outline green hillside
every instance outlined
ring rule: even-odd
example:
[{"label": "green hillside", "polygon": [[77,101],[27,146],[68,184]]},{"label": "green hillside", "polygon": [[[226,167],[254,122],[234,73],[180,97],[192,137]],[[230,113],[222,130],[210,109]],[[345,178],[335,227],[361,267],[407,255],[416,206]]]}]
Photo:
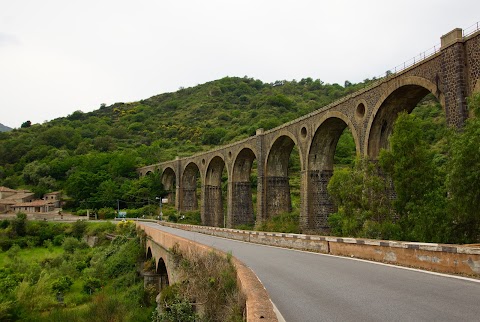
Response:
[{"label": "green hillside", "polygon": [[[363,87],[366,83],[354,84],[346,82],[346,87],[308,78],[297,81],[279,81],[269,84],[250,78],[228,77],[189,88],[181,88],[177,92],[158,95],[138,102],[126,103],[116,103],[110,106],[102,105],[99,109],[89,113],[77,111],[66,117],[59,118],[43,124],[23,123],[22,128],[6,133],[0,133],[0,185],[16,188],[30,188],[39,195],[52,190],[64,190],[71,197],[73,206],[79,206],[81,202],[96,206],[115,206],[116,199],[126,200],[134,204],[150,196],[146,189],[140,189],[137,185],[150,185],[136,179],[135,169],[140,166],[173,159],[176,155],[185,156],[254,135],[257,128],[270,129],[324,106]],[[352,143],[347,137],[344,148],[339,147],[342,163],[352,162]]]},{"label": "green hillside", "polygon": [[7,132],[12,130],[12,129],[0,123],[0,132]]}]

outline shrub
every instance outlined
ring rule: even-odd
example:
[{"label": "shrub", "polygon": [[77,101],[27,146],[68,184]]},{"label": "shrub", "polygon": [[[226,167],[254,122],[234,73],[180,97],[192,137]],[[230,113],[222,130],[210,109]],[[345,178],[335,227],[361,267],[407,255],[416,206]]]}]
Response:
[{"label": "shrub", "polygon": [[84,242],[72,237],[66,237],[63,242],[62,246],[64,249],[66,253],[74,254],[72,253],[74,253],[76,249],[80,249],[88,247],[88,245]]},{"label": "shrub", "polygon": [[78,238],[84,237],[83,236],[87,228],[87,224],[85,221],[81,220],[78,220],[72,224],[72,236]]},{"label": "shrub", "polygon": [[60,292],[65,292],[69,290],[73,283],[73,280],[68,276],[64,276],[60,277],[53,282],[51,287],[53,292],[55,293]]},{"label": "shrub", "polygon": [[56,235],[53,239],[52,243],[54,244],[52,245],[58,246],[62,245],[65,238],[65,235],[63,234],[59,234],[61,235]]},{"label": "shrub", "polygon": [[105,207],[98,210],[98,215],[99,219],[114,219],[116,216],[117,212],[112,208]]},{"label": "shrub", "polygon": [[85,278],[83,289],[83,292],[87,294],[91,294],[95,292],[99,289],[101,288],[101,283],[100,279],[89,276]]},{"label": "shrub", "polygon": [[277,216],[271,218],[264,222],[258,226],[257,230],[263,231],[267,231],[287,233],[300,233],[299,220],[299,213],[297,209],[296,211],[288,213],[283,213]]}]

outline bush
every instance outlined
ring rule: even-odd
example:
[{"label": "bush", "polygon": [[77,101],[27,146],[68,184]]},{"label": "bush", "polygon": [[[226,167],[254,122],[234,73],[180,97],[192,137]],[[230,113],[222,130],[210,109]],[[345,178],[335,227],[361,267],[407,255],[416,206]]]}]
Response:
[{"label": "bush", "polygon": [[8,227],[10,224],[10,220],[6,219],[2,220],[0,222],[0,229],[4,229]]},{"label": "bush", "polygon": [[68,276],[63,276],[57,279],[53,282],[51,287],[53,292],[55,293],[60,292],[65,292],[69,290],[73,283],[73,280]]},{"label": "bush", "polygon": [[201,216],[200,211],[188,211],[190,212],[185,212],[180,215],[178,219],[178,223],[187,224],[197,225],[201,225]]},{"label": "bush", "polygon": [[72,236],[78,238],[84,237],[83,236],[87,228],[87,224],[85,221],[81,220],[78,220],[72,224]]},{"label": "bush", "polygon": [[99,289],[101,288],[101,283],[100,279],[89,276],[84,280],[83,292],[90,295],[95,292]]},{"label": "bush", "polygon": [[[171,251],[175,253],[176,260],[183,275],[188,277],[188,283],[180,283],[169,286],[162,290],[160,302],[164,309],[162,314],[157,314],[155,321],[196,321],[200,320],[213,321],[243,321],[243,314],[245,303],[245,299],[242,293],[237,289],[237,275],[236,270],[231,261],[231,256],[225,257],[213,252],[204,255],[200,255],[196,253],[185,254],[178,250],[178,247],[174,247]],[[194,299],[198,306],[202,306],[197,311],[202,312],[200,317],[195,314],[189,300]]]},{"label": "bush", "polygon": [[103,220],[106,219],[113,219],[115,218],[117,214],[116,210],[115,210],[112,208],[105,207],[98,210],[98,218]]},{"label": "bush", "polygon": [[297,209],[296,211],[288,213],[283,213],[277,216],[271,218],[264,222],[258,226],[257,230],[264,231],[278,232],[287,233],[300,233],[301,231],[299,225],[299,213]]},{"label": "bush", "polygon": [[79,240],[73,237],[66,237],[63,242],[62,246],[66,253],[74,254],[72,253],[74,253],[76,249],[81,249],[86,248],[89,246],[84,242]]},{"label": "bush", "polygon": [[97,236],[103,233],[109,233],[114,231],[116,227],[116,225],[111,222],[97,222],[93,223],[89,223],[85,232],[86,235],[91,236]]},{"label": "bush", "polygon": [[59,234],[61,235],[56,235],[53,239],[52,243],[54,244],[52,245],[58,246],[62,245],[65,238],[65,235],[63,234]]}]

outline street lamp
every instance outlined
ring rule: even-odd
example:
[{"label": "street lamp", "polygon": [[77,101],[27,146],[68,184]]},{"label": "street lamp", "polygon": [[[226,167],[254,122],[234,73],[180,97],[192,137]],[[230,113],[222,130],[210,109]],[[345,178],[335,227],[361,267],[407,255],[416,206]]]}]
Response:
[{"label": "street lamp", "polygon": [[162,221],[163,214],[162,209],[162,198],[160,197],[156,197],[156,200],[159,200],[159,205],[160,209],[159,220]]}]

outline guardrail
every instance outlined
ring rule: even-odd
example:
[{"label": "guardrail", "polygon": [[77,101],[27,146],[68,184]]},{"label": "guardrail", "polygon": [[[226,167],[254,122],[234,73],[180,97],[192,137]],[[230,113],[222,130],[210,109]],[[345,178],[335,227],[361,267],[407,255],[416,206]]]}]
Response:
[{"label": "guardrail", "polygon": [[[441,47],[441,43],[439,43],[428,49],[398,65],[388,70],[384,73],[376,77],[371,78],[374,81],[367,84],[363,87],[365,89],[376,86],[378,83],[386,78],[393,76],[411,67],[416,64],[421,62],[436,54],[440,51]],[[464,39],[480,30],[480,21],[462,30],[462,35]]]}]

